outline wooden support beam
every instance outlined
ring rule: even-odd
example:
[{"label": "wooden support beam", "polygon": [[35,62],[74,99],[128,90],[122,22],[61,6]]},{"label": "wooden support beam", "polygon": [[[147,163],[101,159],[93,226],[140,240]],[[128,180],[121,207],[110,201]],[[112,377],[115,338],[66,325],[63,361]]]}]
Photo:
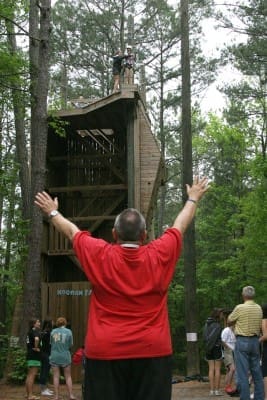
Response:
[{"label": "wooden support beam", "polygon": [[81,192],[92,191],[96,191],[111,190],[109,191],[116,190],[127,190],[127,185],[125,184],[115,184],[113,185],[83,185],[67,187],[66,186],[58,187],[53,187],[49,188],[49,192],[52,193],[62,193]]},{"label": "wooden support beam", "polygon": [[101,220],[101,223],[104,220],[115,220],[116,216],[117,215],[100,215],[96,216],[76,217],[67,217],[67,219],[71,220],[73,222],[81,222],[92,221],[96,221]]},{"label": "wooden support beam", "polygon": [[[93,159],[115,158],[115,159],[124,157],[124,151],[120,151],[117,153],[112,153],[90,154],[83,154],[71,155],[71,161],[72,160],[76,160],[80,161],[87,160],[88,158],[89,161]],[[68,155],[64,155],[60,156],[51,156],[47,159],[51,162],[57,162],[68,161],[70,160],[70,156]]]},{"label": "wooden support beam", "polygon": [[[122,194],[122,195],[115,199],[115,201],[106,209],[104,214],[102,218],[101,216],[98,221],[97,221],[90,227],[90,231],[92,232],[98,228],[104,220],[109,219],[110,215],[111,212],[124,200],[125,196],[125,194]],[[114,219],[115,221],[115,217],[116,217],[115,215]]]},{"label": "wooden support beam", "polygon": [[135,197],[135,173],[134,166],[135,168],[134,161],[135,163],[134,155],[135,151],[134,146],[134,112],[132,107],[128,105],[127,113],[128,117],[127,130],[127,163],[128,185],[128,207],[135,207],[134,203]]},{"label": "wooden support beam", "polygon": [[[88,134],[90,138],[98,144],[99,148],[100,149],[104,150],[106,154],[111,155],[113,155],[113,153],[109,151],[109,146],[108,148],[103,144],[89,131],[88,130]],[[105,163],[108,167],[108,168],[112,170],[113,173],[117,176],[118,176],[123,182],[125,178],[123,174],[118,169],[105,159],[103,159],[103,163]],[[110,142],[109,140],[105,138],[107,141],[110,146]]]}]

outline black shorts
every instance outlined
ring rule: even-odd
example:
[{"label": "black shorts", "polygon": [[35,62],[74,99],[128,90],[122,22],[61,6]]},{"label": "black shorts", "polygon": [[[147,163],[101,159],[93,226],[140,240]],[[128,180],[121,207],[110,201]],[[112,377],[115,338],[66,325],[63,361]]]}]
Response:
[{"label": "black shorts", "polygon": [[212,351],[206,352],[205,360],[206,359],[207,361],[211,360],[215,360],[218,361],[223,359],[223,355],[222,346],[215,346],[210,350]]},{"label": "black shorts", "polygon": [[114,68],[112,72],[114,76],[120,75],[121,71],[120,69],[116,68]]},{"label": "black shorts", "polygon": [[171,356],[162,357],[137,359],[113,360],[99,360],[85,359],[84,393],[85,392],[84,400],[163,400],[171,400],[172,380],[172,363]]}]

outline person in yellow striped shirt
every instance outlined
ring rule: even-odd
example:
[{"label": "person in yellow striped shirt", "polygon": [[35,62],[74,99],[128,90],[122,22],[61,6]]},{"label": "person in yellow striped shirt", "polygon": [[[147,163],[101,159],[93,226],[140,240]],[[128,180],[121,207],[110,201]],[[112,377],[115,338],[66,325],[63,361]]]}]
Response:
[{"label": "person in yellow striped shirt", "polygon": [[234,325],[234,330],[236,337],[236,343],[234,352],[238,385],[238,388],[240,392],[240,400],[250,400],[250,391],[248,379],[248,376],[251,372],[254,384],[254,398],[258,400],[264,400],[264,392],[263,379],[260,364],[260,355],[259,336],[261,331],[262,317],[263,315],[261,306],[254,301],[255,294],[255,290],[253,286],[245,286],[242,290],[243,303],[236,306],[228,318],[228,322]]}]

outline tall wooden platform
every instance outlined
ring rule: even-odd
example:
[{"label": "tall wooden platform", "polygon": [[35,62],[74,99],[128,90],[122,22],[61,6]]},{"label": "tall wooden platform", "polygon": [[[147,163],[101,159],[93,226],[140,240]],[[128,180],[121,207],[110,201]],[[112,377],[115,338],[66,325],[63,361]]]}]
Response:
[{"label": "tall wooden platform", "polygon": [[[146,218],[151,240],[153,211],[158,189],[163,179],[164,168],[157,141],[151,130],[151,125],[143,99],[136,85],[128,86],[124,85],[121,90],[104,98],[90,100],[80,99],[74,100],[71,109],[59,111],[56,116],[65,126],[65,136],[60,136],[50,124],[48,135],[47,158],[47,189],[51,195],[58,197],[60,211],[82,229],[91,231],[95,237],[111,240],[111,232],[116,215],[125,208],[132,207],[139,209]],[[55,231],[48,221],[44,221],[42,257],[43,282],[42,289],[43,318],[48,314],[55,318],[62,314],[69,319],[74,333],[75,347],[82,345],[86,326],[86,314],[81,322],[80,310],[85,315],[87,311],[90,287],[82,271],[78,268],[79,264],[68,241]],[[74,311],[73,304],[78,311]]]}]

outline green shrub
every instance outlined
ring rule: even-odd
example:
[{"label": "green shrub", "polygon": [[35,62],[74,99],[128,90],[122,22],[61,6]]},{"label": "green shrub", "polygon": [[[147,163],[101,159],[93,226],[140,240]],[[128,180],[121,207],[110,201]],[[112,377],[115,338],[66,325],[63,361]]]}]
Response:
[{"label": "green shrub", "polygon": [[8,349],[8,336],[6,335],[0,335],[0,349],[1,347],[0,356],[0,379],[3,378],[4,373],[5,369],[6,362]]},{"label": "green shrub", "polygon": [[15,348],[10,348],[9,358],[10,364],[9,372],[7,377],[9,382],[15,383],[16,384],[20,384],[24,383],[27,375],[27,367],[25,350],[21,348],[17,347]]}]

